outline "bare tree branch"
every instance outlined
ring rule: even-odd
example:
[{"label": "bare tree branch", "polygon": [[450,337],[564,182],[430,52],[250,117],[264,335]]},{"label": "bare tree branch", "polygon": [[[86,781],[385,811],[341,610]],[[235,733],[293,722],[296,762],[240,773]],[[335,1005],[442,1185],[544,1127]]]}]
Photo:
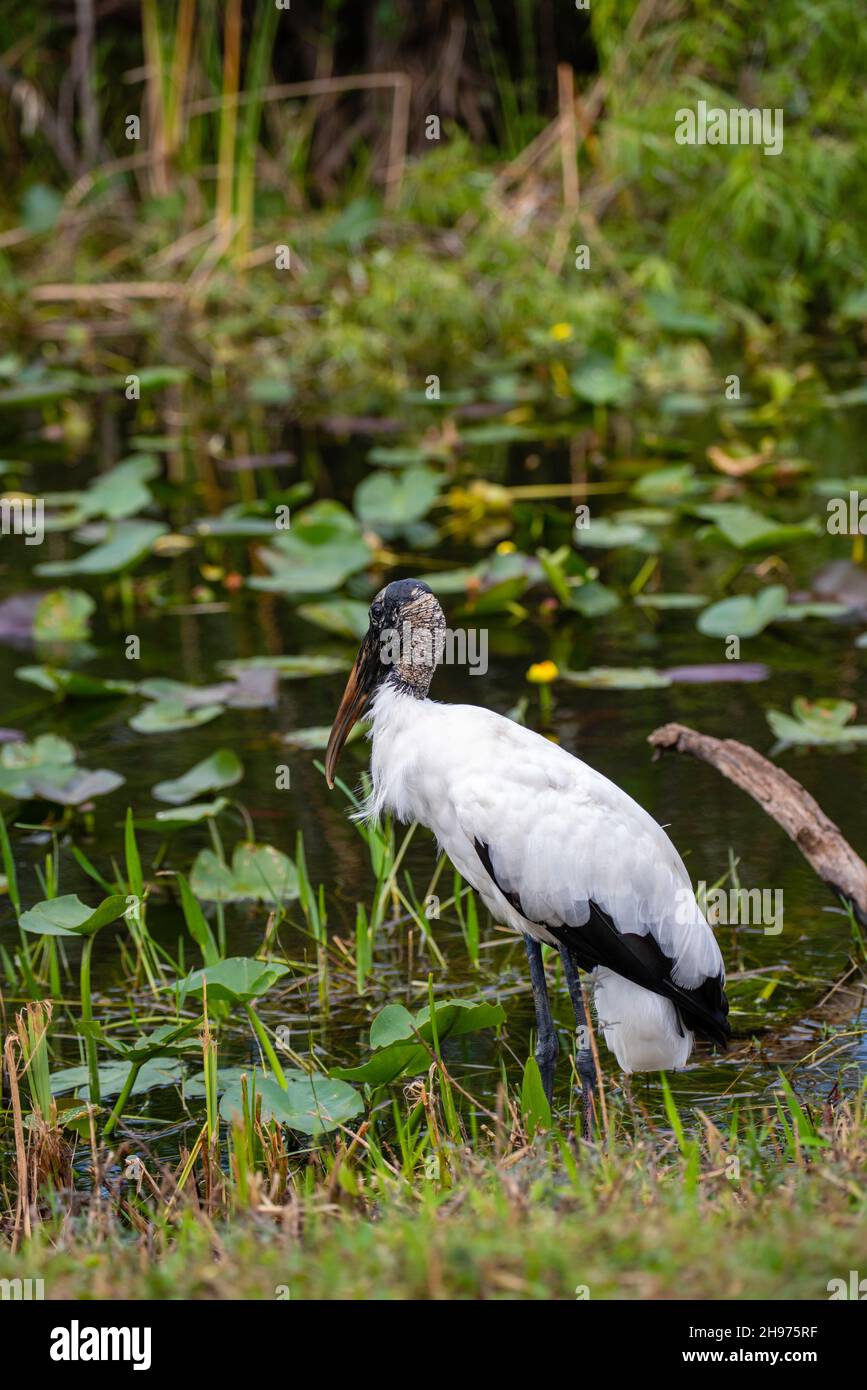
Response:
[{"label": "bare tree branch", "polygon": [[690,754],[710,764],[742,790],[748,793],[789,836],[818,875],[833,891],[850,903],[860,923],[867,927],[867,866],[810,794],[793,778],[749,746],[732,739],[721,740],[672,722],[657,729],[647,738],[651,746],[660,751],[669,749]]}]

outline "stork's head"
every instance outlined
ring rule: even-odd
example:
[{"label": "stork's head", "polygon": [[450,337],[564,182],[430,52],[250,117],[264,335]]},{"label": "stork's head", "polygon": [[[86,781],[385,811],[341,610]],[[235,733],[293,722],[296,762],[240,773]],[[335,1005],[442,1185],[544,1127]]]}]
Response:
[{"label": "stork's head", "polygon": [[370,606],[368,630],[362,642],[333,724],[326,752],[325,770],[328,786],[332,787],[339,755],[348,735],[377,689],[387,681],[409,696],[424,699],[443,649],[446,626],[445,618],[439,603],[427,584],[417,579],[407,579],[390,583],[376,595]]}]

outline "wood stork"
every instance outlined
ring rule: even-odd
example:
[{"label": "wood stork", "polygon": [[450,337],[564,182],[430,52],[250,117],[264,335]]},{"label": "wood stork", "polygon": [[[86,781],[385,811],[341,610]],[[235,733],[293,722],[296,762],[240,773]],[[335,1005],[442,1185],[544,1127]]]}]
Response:
[{"label": "wood stork", "polygon": [[366,632],[328,738],[325,769],[329,788],[348,732],[368,706],[372,720],[371,793],[364,814],[373,819],[388,810],[404,823],[417,820],[432,831],[458,871],[477,891],[498,922],[524,934],[537,1019],[536,1057],[550,1102],[558,1046],[548,998],[541,944],[558,948],[581,1039],[578,1055],[587,1134],[596,1073],[587,1033],[579,969],[592,973],[595,1011],[607,1045],[625,1073],[683,1067],[691,1054],[695,1034],[724,1047],[730,1034],[721,952],[696,900],[683,862],[663,829],[617,785],[549,740],[505,717],[477,706],[440,704],[427,698],[447,626],[439,602],[425,582],[411,579],[390,583],[373,599]]}]

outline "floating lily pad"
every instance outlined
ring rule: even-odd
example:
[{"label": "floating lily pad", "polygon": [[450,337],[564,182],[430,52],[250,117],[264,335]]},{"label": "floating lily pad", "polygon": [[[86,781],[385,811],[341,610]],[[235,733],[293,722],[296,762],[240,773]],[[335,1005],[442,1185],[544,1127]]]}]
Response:
[{"label": "floating lily pad", "polygon": [[64,805],[77,805],[122,786],[124,780],[119,774],[106,770],[89,771],[75,765],[75,750],[69,742],[54,735],[45,734],[30,742],[20,740],[0,745],[0,793],[19,799],[38,797]]},{"label": "floating lily pad", "polygon": [[37,605],[33,619],[33,639],[39,643],[66,643],[80,641],[87,637],[91,617],[97,605],[90,595],[82,591],[66,589],[58,589],[44,595]]},{"label": "floating lily pad", "polygon": [[[315,726],[287,732],[281,735],[281,741],[288,746],[310,751],[324,750],[327,746],[331,730],[331,726]],[[365,722],[361,721],[354,725],[345,741],[347,745],[364,736],[369,726]]]},{"label": "floating lily pad", "polygon": [[781,523],[745,505],[732,503],[706,504],[697,508],[697,514],[711,523],[722,538],[737,549],[749,550],[768,547],[776,547],[811,538],[820,533],[818,522],[812,517],[802,523]]},{"label": "floating lily pad", "polygon": [[632,668],[614,668],[598,667],[580,671],[562,670],[560,674],[564,680],[580,687],[599,689],[614,689],[627,690],[657,688],[663,688],[671,684],[670,678],[664,673],[648,667]]},{"label": "floating lily pad", "polygon": [[772,731],[780,742],[787,745],[808,746],[842,746],[867,743],[867,726],[854,725],[850,722],[855,716],[857,708],[853,702],[831,698],[812,701],[799,696],[792,703],[793,716],[774,709],[767,710],[767,719]]},{"label": "floating lily pad", "polygon": [[354,497],[354,510],[361,521],[381,534],[392,537],[421,520],[428,512],[439,494],[443,479],[441,473],[419,464],[400,473],[376,472],[368,475],[357,487]]},{"label": "floating lily pad", "polygon": [[135,692],[137,688],[136,682],[103,678],[48,665],[30,665],[16,669],[17,678],[65,698],[103,698],[124,696]]},{"label": "floating lily pad", "polygon": [[[248,1105],[252,1100],[254,1089],[257,1103],[261,1100],[261,1114],[264,1121],[274,1120],[299,1133],[314,1135],[331,1131],[362,1113],[366,1109],[360,1093],[345,1082],[317,1074],[300,1076],[296,1070],[287,1076],[287,1086],[285,1090],[272,1077],[248,1077]],[[228,1122],[243,1112],[242,1088],[240,1080],[226,1087],[220,1102],[220,1116]]]},{"label": "floating lily pad", "polygon": [[352,662],[345,657],[310,654],[297,656],[265,656],[235,660],[221,663],[221,668],[236,677],[246,670],[274,670],[281,679],[290,680],[332,675],[347,670]]},{"label": "floating lily pad", "polygon": [[153,501],[152,495],[146,484],[158,475],[160,468],[159,460],[154,455],[138,454],[124,460],[104,474],[100,475],[80,497],[78,508],[84,518],[104,517],[110,520],[118,520],[132,516]]},{"label": "floating lily pad", "polygon": [[247,957],[232,957],[193,972],[181,983],[182,998],[206,985],[208,997],[231,1003],[248,1003],[266,993],[275,982],[289,973],[289,967],[277,962],[266,962]]},{"label": "floating lily pad", "polygon": [[709,601],[706,595],[687,593],[650,593],[637,595],[634,600],[636,606],[662,611],[668,611],[691,610],[705,607]]},{"label": "floating lily pad", "polygon": [[573,528],[575,542],[579,547],[604,548],[633,547],[648,552],[653,552],[659,548],[659,540],[643,527],[637,524],[613,521],[603,518],[593,518],[587,526]]},{"label": "floating lily pad", "polygon": [[179,700],[154,700],[129,720],[130,727],[140,733],[153,734],[176,732],[200,726],[211,721],[224,713],[224,705],[203,705],[191,708]]},{"label": "floating lily pad", "polygon": [[70,575],[95,575],[116,574],[132,567],[150,553],[156,540],[167,532],[168,528],[163,523],[136,521],[127,521],[113,525],[107,538],[73,560],[41,563],[35,567],[35,573],[48,577],[60,577]]},{"label": "floating lily pad", "polygon": [[299,884],[296,866],[287,856],[273,847],[246,843],[235,847],[230,866],[221,861],[214,851],[208,849],[200,851],[194,863],[190,877],[190,886],[195,896],[204,901],[234,902],[256,901],[274,904],[299,897]]},{"label": "floating lily pad", "polygon": [[[182,1063],[170,1057],[162,1058],[153,1058],[143,1064],[129,1094],[139,1095],[158,1087],[181,1084],[182,1076]],[[51,1074],[50,1083],[52,1095],[60,1095],[75,1090],[82,1098],[89,1098],[89,1075],[87,1066],[81,1065],[62,1069]],[[101,1064],[98,1069],[101,1098],[119,1094],[123,1088],[129,1075],[130,1065],[127,1061],[119,1060]]]},{"label": "floating lily pad", "polygon": [[732,636],[747,638],[758,635],[785,611],[788,601],[787,589],[782,585],[773,585],[764,589],[755,597],[744,595],[729,598],[713,604],[703,610],[697,621],[698,630],[705,635],[721,638]]},{"label": "floating lily pad", "polygon": [[275,536],[273,545],[257,552],[271,573],[267,576],[253,576],[248,582],[251,588],[284,593],[288,596],[326,593],[338,589],[346,579],[369,564],[373,552],[362,536],[360,526],[352,514],[335,502],[320,502],[305,508],[293,521],[292,529]]},{"label": "floating lily pad", "polygon": [[[430,1063],[430,1051],[416,1040],[416,1035],[429,1045],[433,1041],[429,1008],[425,1007],[413,1017],[402,1005],[389,1005],[380,1013],[371,1026],[370,1040],[374,1053],[368,1061],[354,1068],[333,1068],[330,1074],[343,1080],[361,1082],[372,1087],[384,1085],[403,1074],[414,1074],[421,1070],[426,1070]],[[446,1038],[461,1036],[505,1022],[505,1012],[501,1005],[463,1000],[437,1002],[435,1009],[437,1034],[441,1044]]]},{"label": "floating lily pad", "polygon": [[231,749],[221,748],[192,767],[188,772],[177,778],[160,782],[153,787],[152,794],[157,800],[169,802],[175,805],[183,805],[195,797],[208,792],[220,790],[238,783],[243,776],[243,765],[235,752]]},{"label": "floating lily pad", "polygon": [[651,504],[675,501],[689,497],[701,489],[702,485],[696,476],[694,467],[688,463],[657,468],[646,473],[634,483],[631,489],[632,495],[640,500]]},{"label": "floating lily pad", "polygon": [[354,640],[360,640],[366,632],[369,625],[368,606],[355,600],[347,599],[336,599],[325,602],[300,605],[297,614],[306,621],[331,633]]},{"label": "floating lily pad", "polygon": [[591,355],[571,373],[570,381],[575,394],[582,400],[594,405],[624,405],[632,393],[632,384],[629,376],[619,370],[613,360],[599,355]]}]

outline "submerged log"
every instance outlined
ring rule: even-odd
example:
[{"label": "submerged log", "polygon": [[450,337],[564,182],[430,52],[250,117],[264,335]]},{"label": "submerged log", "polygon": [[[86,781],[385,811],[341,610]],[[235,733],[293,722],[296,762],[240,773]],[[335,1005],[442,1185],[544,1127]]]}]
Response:
[{"label": "submerged log", "polygon": [[861,925],[867,927],[867,865],[848,843],[837,826],[827,817],[813,797],[792,777],[749,746],[733,739],[720,739],[702,734],[684,725],[669,723],[649,734],[648,742],[659,752],[671,749],[690,754],[708,763],[742,790],[748,793],[789,836],[821,879],[851,906]]}]

